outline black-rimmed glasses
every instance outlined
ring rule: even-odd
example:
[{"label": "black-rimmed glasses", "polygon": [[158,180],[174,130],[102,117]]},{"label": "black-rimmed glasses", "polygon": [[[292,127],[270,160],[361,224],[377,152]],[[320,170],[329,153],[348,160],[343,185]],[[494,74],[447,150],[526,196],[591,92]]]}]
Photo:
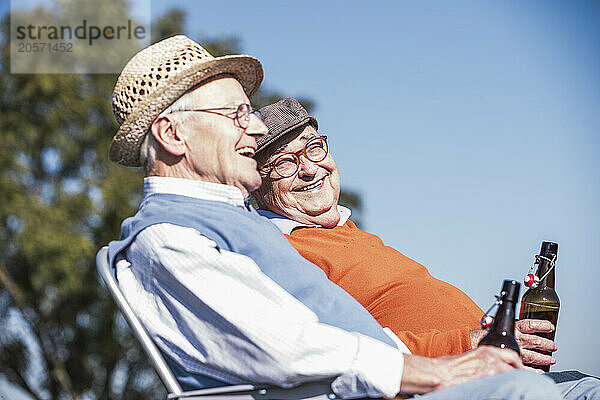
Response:
[{"label": "black-rimmed glasses", "polygon": [[260,168],[260,172],[267,176],[272,171],[273,171],[282,178],[292,177],[298,170],[300,163],[300,156],[302,155],[311,162],[319,162],[325,159],[328,153],[327,136],[323,135],[309,140],[303,148],[296,152],[284,153],[279,155],[271,162]]},{"label": "black-rimmed glasses", "polygon": [[231,114],[235,114],[232,118],[229,114],[214,113],[222,116],[236,120],[242,129],[247,129],[252,114],[258,118],[258,119],[262,120],[261,114],[257,111],[253,111],[250,104],[243,103],[236,107],[222,107],[199,109],[194,109],[178,110],[172,111],[173,113],[178,112],[208,112],[217,111],[232,110]]}]

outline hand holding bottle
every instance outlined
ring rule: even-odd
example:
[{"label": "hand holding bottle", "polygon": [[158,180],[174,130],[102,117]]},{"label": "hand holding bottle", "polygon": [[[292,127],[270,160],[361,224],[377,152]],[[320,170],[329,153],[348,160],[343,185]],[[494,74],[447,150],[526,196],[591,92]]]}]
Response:
[{"label": "hand holding bottle", "polygon": [[[521,358],[523,362],[537,370],[536,366],[547,367],[557,362],[550,354],[542,354],[539,352],[551,352],[556,351],[557,347],[552,340],[539,336],[539,334],[547,334],[554,331],[555,327],[548,321],[544,320],[528,319],[516,321],[515,326],[515,338],[521,350]],[[480,341],[488,332],[484,329],[476,329],[471,331],[472,348],[476,348]],[[539,371],[543,372],[540,368]]]},{"label": "hand holding bottle", "polygon": [[536,368],[537,366],[544,367],[548,367],[556,363],[556,359],[549,354],[544,354],[540,352],[550,353],[557,350],[557,345],[550,339],[539,336],[540,333],[545,334],[554,332],[555,328],[551,322],[545,320],[529,319],[516,321],[515,328],[515,337],[521,349],[521,357],[524,363]]},{"label": "hand holding bottle", "polygon": [[423,394],[460,384],[468,381],[517,369],[524,367],[516,352],[508,349],[502,349],[491,346],[483,346],[461,354],[431,358],[414,355],[406,355],[404,359],[404,366],[401,384],[401,391],[407,393]]},{"label": "hand holding bottle", "polygon": [[[504,349],[511,349],[519,355],[521,354],[519,346],[515,338],[515,308],[519,293],[520,288],[520,284],[513,280],[504,280],[500,295],[496,304],[499,306],[490,328],[487,333],[479,343],[479,346],[486,345],[495,346]],[[486,312],[486,319],[488,317]]]},{"label": "hand holding bottle", "polygon": [[[509,371],[516,368],[523,368],[520,356],[520,350],[515,338],[515,308],[519,294],[520,284],[513,280],[504,280],[501,291],[496,303],[499,307],[489,329],[479,343],[479,348],[454,356],[444,356],[432,359],[417,356],[405,357],[401,391],[421,394],[459,384],[474,379]],[[422,373],[427,370],[428,363],[434,363],[434,376]]]},{"label": "hand holding bottle", "polygon": [[[541,339],[554,340],[560,305],[560,301],[555,289],[555,269],[558,252],[558,243],[544,241],[526,280],[526,285],[530,286],[523,296],[521,303],[520,319],[523,323],[524,334],[528,335],[535,334],[536,338],[525,337],[531,347],[529,347],[530,351],[540,352],[536,354],[528,354],[532,358],[532,362],[524,360],[525,365],[548,372],[551,365],[556,362],[550,353],[557,347]],[[549,321],[553,329],[542,329],[539,325],[535,327],[524,321],[545,320]],[[537,264],[537,271],[535,275],[531,272]]]}]

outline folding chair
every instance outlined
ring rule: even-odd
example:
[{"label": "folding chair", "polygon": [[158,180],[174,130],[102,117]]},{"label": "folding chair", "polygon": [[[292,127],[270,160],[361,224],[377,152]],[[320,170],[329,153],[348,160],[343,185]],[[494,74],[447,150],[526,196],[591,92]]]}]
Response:
[{"label": "folding chair", "polygon": [[103,246],[96,255],[96,263],[98,272],[133,332],[141,344],[168,392],[167,399],[202,400],[250,400],[254,399],[275,400],[329,400],[336,399],[336,395],[332,393],[330,385],[332,380],[307,383],[291,389],[284,389],[276,387],[263,385],[236,385],[189,391],[184,392],[166,362],[161,353],[131,308],[121,291],[108,261],[108,246]]}]

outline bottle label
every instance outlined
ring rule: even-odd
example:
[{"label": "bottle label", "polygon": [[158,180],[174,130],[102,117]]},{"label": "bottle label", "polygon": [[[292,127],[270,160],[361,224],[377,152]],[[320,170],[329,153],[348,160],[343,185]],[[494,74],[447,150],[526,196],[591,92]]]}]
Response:
[{"label": "bottle label", "polygon": [[560,307],[558,306],[547,305],[542,303],[535,303],[524,301],[521,302],[522,305],[521,306],[522,310],[524,305],[533,307],[546,309],[554,311],[558,311]]}]

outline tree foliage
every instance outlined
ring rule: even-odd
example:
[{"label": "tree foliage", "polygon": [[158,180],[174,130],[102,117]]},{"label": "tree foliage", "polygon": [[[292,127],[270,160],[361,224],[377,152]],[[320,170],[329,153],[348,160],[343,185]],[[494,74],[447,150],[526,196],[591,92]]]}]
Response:
[{"label": "tree foliage", "polygon": [[[103,287],[99,283],[95,270],[94,255],[101,246],[118,237],[121,221],[135,212],[142,194],[142,174],[140,170],[123,168],[108,161],[107,150],[117,126],[111,110],[110,97],[117,75],[16,75],[9,72],[9,24],[6,16],[2,21],[0,80],[0,130],[3,144],[0,148],[0,374],[36,399],[140,399],[164,398],[165,392],[142,351]],[[185,12],[174,10],[155,21],[153,32],[155,41],[184,31]],[[199,38],[215,56],[240,52],[240,42],[234,38]],[[254,106],[258,107],[282,98],[279,93],[261,90],[254,100]],[[305,99],[305,105],[310,108],[313,104]]]}]

